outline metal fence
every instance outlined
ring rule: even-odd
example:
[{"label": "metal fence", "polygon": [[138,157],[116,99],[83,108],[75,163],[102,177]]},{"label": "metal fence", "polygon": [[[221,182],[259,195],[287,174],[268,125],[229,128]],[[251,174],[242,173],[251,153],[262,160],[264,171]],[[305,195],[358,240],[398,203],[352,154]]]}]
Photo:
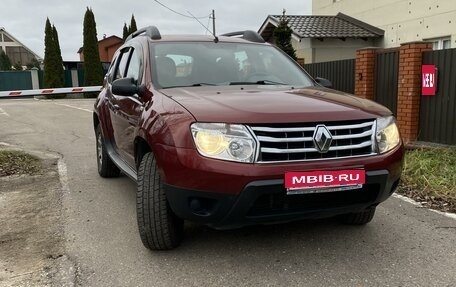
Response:
[{"label": "metal fence", "polygon": [[331,81],[333,86],[333,89],[353,94],[354,92],[354,83],[355,59],[351,59],[347,60],[343,60],[328,62],[306,64],[303,66],[309,73],[313,77],[320,77],[325,78]]},{"label": "metal fence", "polygon": [[399,60],[399,50],[396,49],[392,50],[385,50],[378,53],[376,57],[375,74],[375,101],[387,107],[396,115],[397,113],[398,82]]},{"label": "metal fence", "polygon": [[28,71],[3,71],[5,72],[0,72],[0,91],[18,90],[31,89],[32,89],[32,82],[31,73]]},{"label": "metal fence", "polygon": [[437,65],[437,92],[435,96],[422,96],[420,110],[419,140],[447,144],[456,144],[456,49],[443,50],[426,52],[423,55],[423,64]]},{"label": "metal fence", "polygon": [[[0,71],[0,91],[15,91],[19,90],[44,89],[44,71],[41,70],[37,71]],[[69,88],[72,87],[81,87],[86,86],[84,78],[84,69],[79,69],[75,70],[64,70],[64,83],[63,87]],[[107,74],[107,70],[103,69],[103,75]],[[37,79],[34,83],[34,76]]]}]

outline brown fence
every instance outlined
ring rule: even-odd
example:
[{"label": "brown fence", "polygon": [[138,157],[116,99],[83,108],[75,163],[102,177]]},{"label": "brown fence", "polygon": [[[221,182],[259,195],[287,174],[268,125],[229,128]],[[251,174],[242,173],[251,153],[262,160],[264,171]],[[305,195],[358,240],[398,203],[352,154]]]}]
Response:
[{"label": "brown fence", "polygon": [[354,79],[355,59],[351,59],[347,60],[343,60],[328,62],[306,64],[303,66],[309,73],[313,77],[320,77],[325,78],[331,81],[334,89],[345,92],[353,94],[354,92]]},{"label": "brown fence", "polygon": [[393,50],[389,50],[379,51],[376,56],[375,73],[375,79],[374,83],[375,87],[375,101],[387,107],[396,115],[397,113],[398,80],[399,62],[399,52],[398,48]]},{"label": "brown fence", "polygon": [[423,64],[437,65],[437,94],[434,96],[422,96],[420,108],[420,125],[418,139],[424,141],[434,142],[448,144],[456,144],[456,49],[443,50],[427,52],[423,53]]}]

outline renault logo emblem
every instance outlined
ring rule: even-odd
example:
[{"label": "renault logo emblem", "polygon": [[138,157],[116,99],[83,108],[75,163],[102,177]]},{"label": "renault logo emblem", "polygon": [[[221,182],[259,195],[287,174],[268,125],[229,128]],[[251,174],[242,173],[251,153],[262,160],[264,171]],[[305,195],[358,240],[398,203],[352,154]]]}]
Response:
[{"label": "renault logo emblem", "polygon": [[314,133],[313,138],[314,145],[319,152],[321,153],[325,153],[329,151],[332,141],[332,136],[330,132],[325,125],[317,125]]}]

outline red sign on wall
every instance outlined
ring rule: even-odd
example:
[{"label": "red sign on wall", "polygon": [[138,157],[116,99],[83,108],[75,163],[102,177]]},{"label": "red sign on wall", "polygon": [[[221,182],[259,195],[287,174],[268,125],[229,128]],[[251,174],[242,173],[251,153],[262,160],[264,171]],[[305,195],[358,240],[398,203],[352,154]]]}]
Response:
[{"label": "red sign on wall", "polygon": [[436,78],[436,69],[435,65],[422,65],[422,95],[427,96],[434,96],[436,93],[436,87],[437,83]]}]

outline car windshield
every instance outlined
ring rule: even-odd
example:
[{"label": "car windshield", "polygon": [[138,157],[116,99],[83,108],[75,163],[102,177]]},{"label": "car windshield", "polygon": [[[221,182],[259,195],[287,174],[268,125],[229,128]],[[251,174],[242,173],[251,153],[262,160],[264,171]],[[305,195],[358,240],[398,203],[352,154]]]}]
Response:
[{"label": "car windshield", "polygon": [[152,72],[155,84],[160,88],[186,87],[197,86],[250,85],[289,85],[295,87],[304,87],[313,85],[312,81],[302,69],[276,48],[268,45],[235,43],[193,42],[168,42],[166,43],[154,43],[151,50],[153,62],[152,67]]}]

